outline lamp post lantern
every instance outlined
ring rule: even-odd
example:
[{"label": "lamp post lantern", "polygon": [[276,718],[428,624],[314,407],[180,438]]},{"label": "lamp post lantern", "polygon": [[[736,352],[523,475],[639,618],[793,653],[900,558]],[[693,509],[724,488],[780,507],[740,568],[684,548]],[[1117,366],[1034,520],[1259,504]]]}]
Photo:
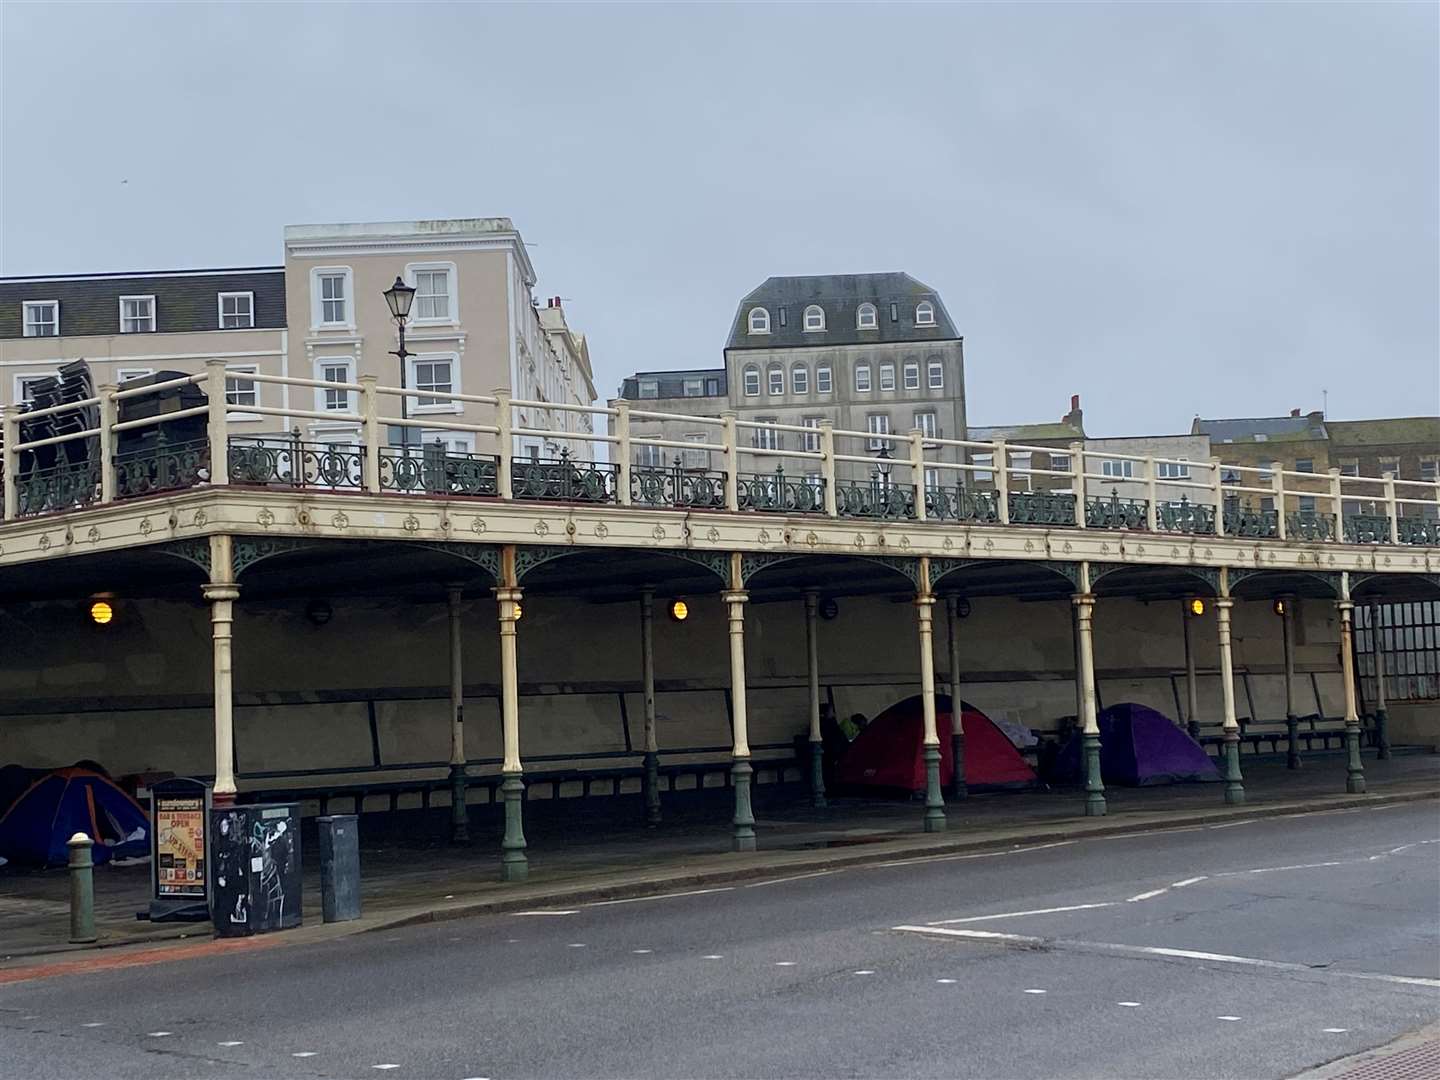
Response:
[{"label": "lamp post lantern", "polygon": [[[400,388],[402,392],[400,399],[400,415],[402,421],[408,420],[408,398],[403,392],[407,389],[406,369],[408,356],[412,355],[405,347],[405,327],[411,311],[416,289],[408,285],[397,275],[393,285],[383,293],[390,311],[398,327],[398,349],[390,352],[399,359]],[[400,433],[400,445],[407,449],[410,442],[410,429],[408,424],[402,423]]]}]

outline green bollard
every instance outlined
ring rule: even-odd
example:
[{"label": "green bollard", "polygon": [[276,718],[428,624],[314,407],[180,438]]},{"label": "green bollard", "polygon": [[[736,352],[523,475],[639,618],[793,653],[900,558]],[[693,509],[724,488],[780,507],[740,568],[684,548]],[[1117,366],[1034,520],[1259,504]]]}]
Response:
[{"label": "green bollard", "polygon": [[1086,779],[1085,784],[1086,797],[1085,812],[1086,816],[1106,816],[1107,808],[1100,761],[1101,741],[1098,734],[1082,734],[1082,745]]},{"label": "green bollard", "polygon": [[505,882],[522,882],[528,878],[528,863],[522,818],[525,787],[521,773],[502,773],[504,778],[501,787],[504,803],[504,833],[502,844],[501,880]]},{"label": "green bollard", "polygon": [[946,821],[943,796],[940,783],[940,774],[941,752],[938,745],[926,745],[923,751],[926,775],[925,813],[923,823],[924,832],[939,832],[946,830]]},{"label": "green bollard", "polygon": [[68,866],[70,874],[70,942],[80,944],[94,943],[97,939],[94,916],[92,841],[86,834],[77,831],[68,842]]},{"label": "green bollard", "polygon": [[734,795],[734,815],[732,821],[733,850],[737,852],[748,852],[757,850],[757,840],[754,828],[754,819],[751,802],[751,787],[753,768],[746,758],[734,758],[731,773]]},{"label": "green bollard", "polygon": [[827,802],[824,778],[823,745],[822,741],[813,741],[809,743],[810,749],[810,780],[812,803],[812,808],[827,808]]}]

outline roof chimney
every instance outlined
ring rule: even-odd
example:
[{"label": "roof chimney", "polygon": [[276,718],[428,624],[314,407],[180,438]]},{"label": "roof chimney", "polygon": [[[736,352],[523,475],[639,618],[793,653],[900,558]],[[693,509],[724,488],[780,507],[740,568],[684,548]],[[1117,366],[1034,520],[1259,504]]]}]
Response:
[{"label": "roof chimney", "polygon": [[1292,408],[1290,415],[1291,418],[1299,418],[1301,415],[1301,410],[1298,408]]},{"label": "roof chimney", "polygon": [[1070,425],[1083,432],[1083,414],[1080,404],[1080,394],[1075,394],[1071,396],[1070,411],[1062,418],[1062,422]]}]

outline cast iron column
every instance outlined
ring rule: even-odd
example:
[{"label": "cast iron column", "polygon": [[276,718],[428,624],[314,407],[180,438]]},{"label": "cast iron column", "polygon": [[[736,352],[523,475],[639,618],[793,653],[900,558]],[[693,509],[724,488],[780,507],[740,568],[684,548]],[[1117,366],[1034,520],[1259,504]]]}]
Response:
[{"label": "cast iron column", "polygon": [[1360,751],[1360,726],[1357,710],[1354,678],[1355,670],[1353,651],[1353,604],[1349,598],[1348,573],[1342,575],[1342,598],[1337,602],[1341,623],[1340,627],[1341,635],[1340,646],[1345,698],[1345,740],[1347,755],[1347,792],[1354,794],[1366,793],[1366,785]]},{"label": "cast iron column", "polygon": [[1388,738],[1388,721],[1386,687],[1386,669],[1384,655],[1384,640],[1381,622],[1381,606],[1377,604],[1371,607],[1371,637],[1373,649],[1376,689],[1374,718],[1378,760],[1388,760],[1391,756],[1391,750]]},{"label": "cast iron column", "polygon": [[1239,757],[1239,727],[1235,712],[1231,634],[1231,611],[1234,601],[1226,595],[1216,599],[1216,605],[1224,714],[1222,730],[1224,760],[1225,802],[1229,804],[1243,804],[1245,797]]},{"label": "cast iron column", "polygon": [[[925,799],[924,832],[944,831],[946,824],[943,796],[940,781],[941,756],[936,717],[933,647],[933,607],[936,599],[926,590],[915,597],[919,634],[923,723],[923,754],[926,780]],[[928,577],[928,560],[921,559],[922,582]]]},{"label": "cast iron column", "polygon": [[1186,668],[1187,716],[1187,732],[1198,744],[1201,734],[1201,727],[1198,717],[1198,684],[1192,640],[1191,624],[1193,616],[1187,606],[1182,615],[1182,621]]},{"label": "cast iron column", "polygon": [[501,579],[513,583],[494,589],[499,609],[501,668],[503,755],[501,788],[504,800],[504,836],[502,842],[501,878],[507,882],[524,881],[529,874],[523,826],[524,781],[519,749],[518,712],[518,670],[516,610],[523,593],[514,583],[514,549],[508,546],[502,550],[502,564],[505,568]]},{"label": "cast iron column", "polygon": [[1101,746],[1097,715],[1092,633],[1095,598],[1093,594],[1085,592],[1073,597],[1076,619],[1079,663],[1083,760],[1084,758],[1086,801],[1085,812],[1087,816],[1104,816],[1107,810],[1100,759]]},{"label": "cast iron column", "polygon": [[215,535],[210,538],[211,571],[212,581],[201,589],[205,600],[210,603],[212,628],[215,777],[212,798],[215,805],[232,805],[236,797],[234,757],[232,636],[233,626],[233,603],[238,597],[238,587],[233,581],[232,538],[227,535]]},{"label": "cast iron column", "polygon": [[451,738],[450,770],[449,775],[451,791],[451,838],[453,843],[465,843],[469,841],[468,823],[466,759],[463,722],[463,678],[461,608],[462,591],[458,586],[447,589],[449,634]]},{"label": "cast iron column", "polygon": [[[731,589],[721,596],[727,606],[730,655],[732,712],[733,716],[732,782],[734,788],[733,849],[738,852],[753,851],[757,846],[750,792],[752,773],[748,740],[744,638],[744,608],[749,596],[743,589]],[[738,580],[739,572],[732,574],[732,581]],[[738,563],[738,556],[734,556],[731,561]]]},{"label": "cast iron column", "polygon": [[659,791],[658,754],[653,648],[654,589],[647,587],[641,590],[640,611],[642,660],[643,728],[644,751],[643,756],[643,795],[645,822],[652,827],[661,822],[661,807]]},{"label": "cast iron column", "polygon": [[1286,768],[1293,770],[1300,768],[1301,762],[1298,743],[1298,720],[1294,704],[1294,681],[1295,675],[1293,610],[1295,601],[1293,597],[1284,597],[1282,601],[1282,626],[1285,674],[1287,749]]},{"label": "cast iron column", "polygon": [[945,602],[947,622],[947,641],[949,653],[949,689],[951,708],[952,782],[951,797],[955,799],[965,799],[968,795],[965,770],[965,738],[963,724],[963,706],[961,700],[960,669],[960,648],[958,633],[957,596],[947,595]]},{"label": "cast iron column", "polygon": [[809,688],[809,725],[810,783],[813,808],[825,808],[827,804],[823,765],[823,737],[820,725],[820,690],[818,640],[818,593],[814,590],[806,590],[804,596],[805,608],[808,674]]}]

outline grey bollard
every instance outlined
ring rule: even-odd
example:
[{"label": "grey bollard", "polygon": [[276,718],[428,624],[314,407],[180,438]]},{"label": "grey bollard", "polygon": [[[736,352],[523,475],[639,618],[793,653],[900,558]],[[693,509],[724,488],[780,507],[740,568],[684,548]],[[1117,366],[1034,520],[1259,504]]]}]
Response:
[{"label": "grey bollard", "polygon": [[361,913],[360,876],[358,842],[358,816],[354,814],[322,816],[318,818],[322,907],[323,921],[327,923],[357,919]]},{"label": "grey bollard", "polygon": [[70,882],[70,943],[94,943],[97,939],[94,916],[92,841],[84,832],[77,832],[67,841]]}]

